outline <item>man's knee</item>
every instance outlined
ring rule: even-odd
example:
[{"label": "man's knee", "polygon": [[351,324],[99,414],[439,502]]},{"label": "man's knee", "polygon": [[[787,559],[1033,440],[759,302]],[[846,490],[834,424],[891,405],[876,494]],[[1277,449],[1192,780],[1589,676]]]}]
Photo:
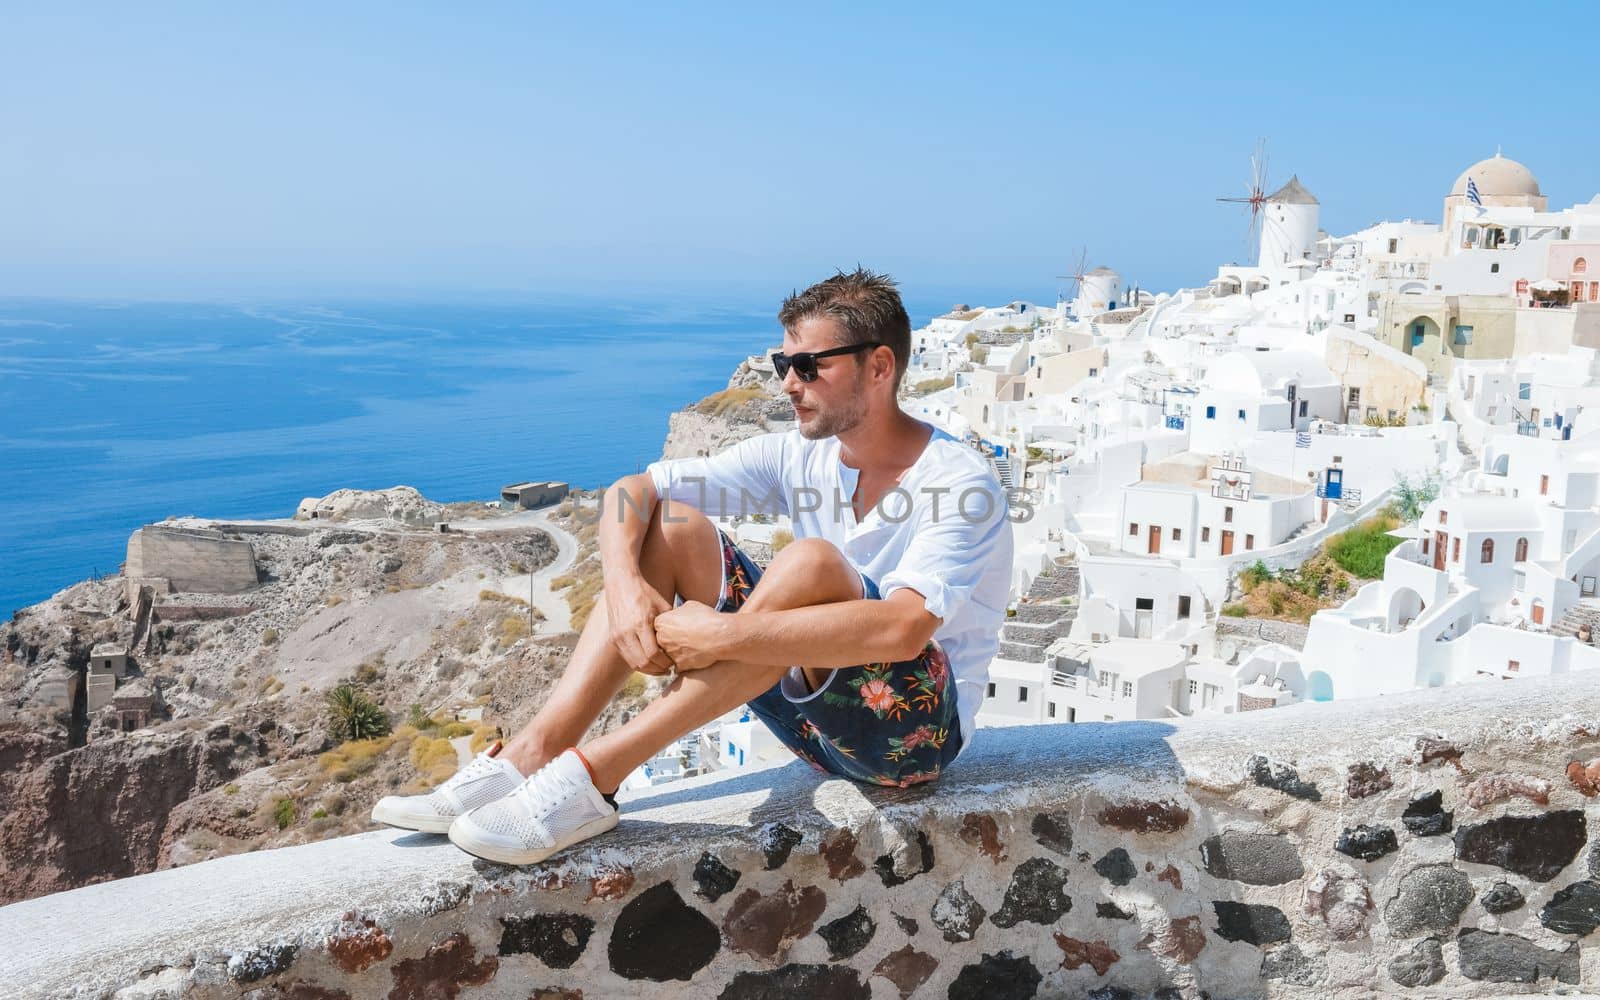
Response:
[{"label": "man's knee", "polygon": [[703,513],[684,504],[671,504],[663,502],[655,510],[647,537],[656,536],[670,546],[675,548],[686,545],[697,545],[715,536],[717,528]]},{"label": "man's knee", "polygon": [[809,538],[794,540],[776,554],[762,576],[757,593],[763,588],[793,590],[809,604],[857,599],[860,595],[859,576],[836,547],[824,539]]}]

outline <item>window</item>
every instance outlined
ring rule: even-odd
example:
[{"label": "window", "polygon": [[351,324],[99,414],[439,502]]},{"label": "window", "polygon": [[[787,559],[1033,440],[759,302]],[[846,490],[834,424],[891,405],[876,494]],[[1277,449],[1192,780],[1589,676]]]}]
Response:
[{"label": "window", "polygon": [[1052,701],[1047,704],[1047,716],[1050,718],[1055,718],[1057,714],[1057,702]]},{"label": "window", "polygon": [[1190,617],[1191,609],[1191,597],[1188,595],[1181,595],[1178,597],[1177,614],[1178,619],[1186,619]]},{"label": "window", "polygon": [[1154,598],[1136,598],[1136,611],[1153,611]]},{"label": "window", "polygon": [[1482,544],[1481,549],[1481,563],[1487,564],[1493,562],[1494,554],[1494,544],[1492,539],[1485,539]]},{"label": "window", "polygon": [[1540,475],[1540,495],[1548,495],[1548,491],[1549,479],[1548,475]]},{"label": "window", "polygon": [[1237,412],[1239,421],[1243,421],[1246,420],[1246,409],[1239,409]]},{"label": "window", "polygon": [[1526,592],[1526,573],[1517,570],[1514,574],[1514,589],[1518,592]]},{"label": "window", "polygon": [[1252,550],[1254,542],[1253,543],[1254,535],[1247,533],[1245,543],[1246,550]]},{"label": "window", "polygon": [[1108,686],[1112,683],[1110,672],[1102,670],[1097,672],[1097,682],[1101,687]]},{"label": "window", "polygon": [[1195,680],[1188,680],[1188,693],[1191,697],[1198,693],[1198,682]]},{"label": "window", "polygon": [[1128,534],[1135,537],[1138,533],[1138,528],[1137,523],[1130,522]]},{"label": "window", "polygon": [[1528,539],[1524,537],[1517,539],[1515,550],[1514,559],[1517,563],[1526,561],[1528,554]]},{"label": "window", "polygon": [[1453,540],[1454,542],[1452,549],[1452,561],[1459,564],[1461,561],[1461,539],[1458,537]]},{"label": "window", "polygon": [[1201,532],[1201,542],[1209,542],[1210,538],[1210,527],[1202,527]]},{"label": "window", "polygon": [[1518,388],[1518,398],[1522,400],[1529,400],[1531,397],[1531,383],[1525,382],[1520,382]]},{"label": "window", "polygon": [[987,687],[987,697],[993,697],[996,693],[996,685],[994,682],[990,682]]},{"label": "window", "polygon": [[1454,328],[1454,343],[1458,345],[1470,345],[1472,341],[1473,326],[1458,324]]},{"label": "window", "polygon": [[1091,367],[1088,372],[1088,377],[1093,378],[1098,375],[1098,368]]},{"label": "window", "polygon": [[1577,274],[1586,273],[1587,267],[1586,257],[1579,257],[1574,260],[1572,273]]},{"label": "window", "polygon": [[1019,687],[1018,692],[1018,703],[1024,703],[1028,701],[1028,689],[1025,687]]},{"label": "window", "polygon": [[1514,660],[1508,660],[1507,670],[1512,673],[1519,672],[1520,668],[1520,661]]},{"label": "window", "polygon": [[1397,253],[1398,249],[1398,239],[1392,238],[1388,240],[1388,253],[1393,254]]},{"label": "window", "polygon": [[1360,388],[1352,388],[1348,390],[1348,405],[1355,406],[1359,404],[1360,396]]},{"label": "window", "polygon": [[1344,323],[1349,324],[1353,324],[1356,320],[1355,314],[1346,313],[1348,314],[1344,314]]},{"label": "window", "polygon": [[1377,410],[1375,406],[1366,406],[1365,416],[1368,421],[1375,421],[1377,418]]},{"label": "window", "polygon": [[1299,416],[1304,417],[1308,416],[1308,408],[1309,404],[1307,400],[1302,399],[1299,403]]},{"label": "window", "polygon": [[1495,262],[1490,264],[1490,273],[1499,273],[1500,269],[1500,264],[1497,262]]},{"label": "window", "polygon": [[1131,698],[1133,695],[1133,686],[1131,682],[1123,682],[1122,687],[1122,696],[1125,698]]},{"label": "window", "polygon": [[1207,406],[1205,412],[1206,419],[1215,419],[1216,411],[1216,406]]},{"label": "window", "polygon": [[1429,552],[1429,539],[1424,535],[1421,540],[1421,551],[1423,555],[1427,555]]},{"label": "window", "polygon": [[1176,528],[1171,529],[1171,536],[1173,541],[1181,541],[1182,533],[1182,529],[1174,527]]},{"label": "window", "polygon": [[1224,523],[1230,523],[1233,521],[1233,508],[1230,506],[1224,506]]},{"label": "window", "polygon": [[1411,346],[1414,348],[1422,345],[1425,335],[1425,326],[1421,323],[1416,323],[1411,330]]},{"label": "window", "polygon": [[1444,525],[1448,523],[1448,516],[1447,511],[1440,509],[1438,516],[1438,522],[1440,525]]}]

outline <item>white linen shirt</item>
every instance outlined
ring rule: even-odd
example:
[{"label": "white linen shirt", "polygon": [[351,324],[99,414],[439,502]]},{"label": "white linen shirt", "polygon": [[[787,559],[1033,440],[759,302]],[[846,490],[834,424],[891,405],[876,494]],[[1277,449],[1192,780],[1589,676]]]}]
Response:
[{"label": "white linen shirt", "polygon": [[1004,491],[988,462],[974,450],[946,432],[928,425],[933,433],[924,451],[893,489],[858,524],[851,504],[859,471],[842,464],[838,438],[807,439],[797,430],[751,437],[714,456],[658,461],[647,468],[667,518],[673,504],[683,503],[711,517],[759,513],[789,515],[795,538],[823,538],[834,544],[853,567],[876,583],[881,597],[907,587],[923,596],[926,609],[942,621],[933,634],[948,656],[954,680],[964,753],[974,742],[976,713],[987,691],[990,662],[997,650],[1010,586],[1013,544]]}]

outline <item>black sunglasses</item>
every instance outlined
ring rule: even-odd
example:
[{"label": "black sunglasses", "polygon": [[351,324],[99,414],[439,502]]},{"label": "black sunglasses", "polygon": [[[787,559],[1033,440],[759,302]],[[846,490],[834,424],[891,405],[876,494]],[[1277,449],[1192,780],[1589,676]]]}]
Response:
[{"label": "black sunglasses", "polygon": [[885,345],[874,340],[818,352],[800,352],[790,355],[779,352],[772,353],[771,357],[776,373],[781,380],[786,378],[791,366],[801,381],[808,383],[814,381],[818,376],[817,360],[825,358],[855,353]]}]

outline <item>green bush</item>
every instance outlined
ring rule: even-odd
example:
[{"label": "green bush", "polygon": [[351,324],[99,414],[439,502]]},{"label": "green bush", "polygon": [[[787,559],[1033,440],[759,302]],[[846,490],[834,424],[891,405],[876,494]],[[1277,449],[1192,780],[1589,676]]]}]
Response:
[{"label": "green bush", "polygon": [[1403,540],[1386,533],[1394,526],[1391,520],[1379,517],[1363,522],[1329,540],[1326,546],[1327,555],[1343,569],[1359,578],[1376,579],[1383,577],[1385,557]]},{"label": "green bush", "polygon": [[294,823],[297,818],[297,809],[293,799],[285,797],[276,801],[273,812],[273,817],[278,829],[283,830]]},{"label": "green bush", "polygon": [[1240,573],[1240,579],[1244,590],[1253,590],[1265,582],[1272,580],[1274,576],[1273,571],[1261,560],[1259,559]]},{"label": "green bush", "polygon": [[1243,604],[1232,604],[1224,607],[1220,613],[1224,616],[1234,618],[1243,618],[1248,616],[1248,610]]},{"label": "green bush", "polygon": [[357,687],[347,683],[333,688],[326,697],[332,736],[340,742],[371,739],[387,735],[391,729],[389,719],[382,709]]}]

